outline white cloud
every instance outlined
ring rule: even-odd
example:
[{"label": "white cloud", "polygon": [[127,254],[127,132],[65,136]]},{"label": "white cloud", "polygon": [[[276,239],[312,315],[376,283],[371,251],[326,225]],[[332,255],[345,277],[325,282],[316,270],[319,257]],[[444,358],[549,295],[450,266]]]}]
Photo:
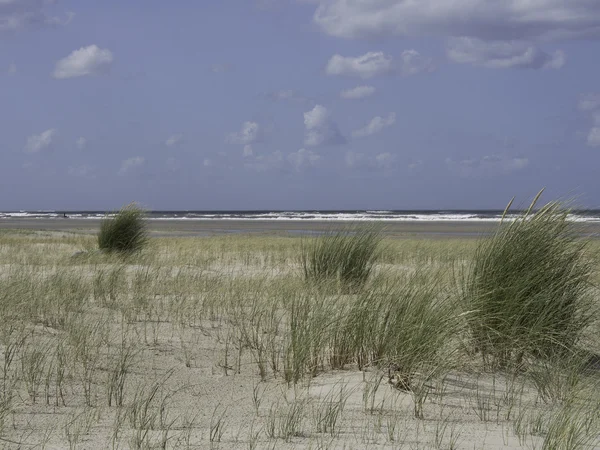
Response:
[{"label": "white cloud", "polygon": [[355,169],[385,171],[390,171],[396,167],[397,157],[388,152],[381,153],[374,156],[368,156],[363,153],[354,152],[350,151],[345,154],[345,162],[347,167],[351,169]]},{"label": "white cloud", "polygon": [[359,99],[364,98],[370,96],[374,93],[376,89],[372,86],[365,85],[361,85],[350,89],[345,90],[340,93],[340,97],[344,99]]},{"label": "white cloud", "polygon": [[224,63],[215,63],[217,64],[213,64],[210,66],[210,70],[214,73],[223,73],[228,72],[232,70],[232,66],[230,64]]},{"label": "white cloud", "polygon": [[0,0],[0,32],[16,32],[31,27],[68,25],[74,16],[74,13],[67,12],[65,18],[49,14],[46,6],[52,6],[55,2],[52,0]]},{"label": "white cloud", "polygon": [[203,166],[205,167],[209,167],[213,166],[213,163],[211,159],[207,158],[206,157],[203,161]]},{"label": "white cloud", "polygon": [[521,170],[525,168],[529,165],[529,159],[527,158],[514,158],[509,160],[507,164],[505,164],[505,168],[509,170]]},{"label": "white cloud", "polygon": [[422,73],[432,72],[436,69],[431,58],[422,56],[418,51],[412,49],[403,51],[401,55],[401,62],[399,65],[399,73],[406,76],[415,75]]},{"label": "white cloud", "polygon": [[588,113],[590,113],[592,121],[592,127],[587,134],[586,142],[589,147],[600,147],[600,94],[594,93],[589,93],[580,97],[580,100],[578,106],[581,111]]},{"label": "white cloud", "polygon": [[296,91],[291,89],[286,89],[272,92],[266,94],[266,97],[274,101],[285,101],[292,102],[305,103],[310,100]]},{"label": "white cloud", "polygon": [[165,145],[169,147],[171,147],[175,146],[183,141],[183,134],[179,133],[171,136],[165,141]]},{"label": "white cloud", "polygon": [[269,170],[281,170],[284,164],[284,160],[283,155],[281,151],[276,151],[270,154],[257,156],[250,160],[245,162],[244,165],[246,168],[260,172],[263,172]]},{"label": "white cloud", "polygon": [[10,63],[7,69],[7,73],[10,75],[13,75],[17,73],[17,67],[15,63]]},{"label": "white cloud", "polygon": [[303,148],[295,152],[291,152],[286,156],[280,151],[276,151],[266,154],[256,155],[250,145],[245,145],[243,155],[243,166],[247,169],[258,172],[274,171],[287,172],[293,171],[300,172],[310,169],[319,165],[321,158],[319,154],[312,150],[308,150]]},{"label": "white cloud", "polygon": [[327,75],[336,75],[362,78],[366,79],[381,75],[394,74],[398,74],[406,76],[415,75],[421,73],[434,71],[435,67],[431,58],[424,57],[417,50],[411,49],[402,52],[398,62],[395,62],[392,57],[381,52],[369,52],[361,56],[355,57],[345,57],[337,54],[330,58],[325,70]]},{"label": "white cloud", "polygon": [[396,120],[396,113],[390,113],[387,118],[383,118],[379,116],[374,117],[366,126],[360,129],[353,131],[352,134],[353,137],[364,137],[372,135],[381,132],[385,128],[390,126],[394,124]]},{"label": "white cloud", "polygon": [[383,169],[388,169],[392,167],[395,163],[396,159],[396,156],[388,152],[387,152],[376,155],[375,162],[378,168]]},{"label": "white cloud", "polygon": [[365,156],[363,153],[359,153],[350,151],[345,154],[345,161],[347,166],[351,168],[353,168],[362,165],[365,160]]},{"label": "white cloud", "polygon": [[323,105],[316,105],[313,109],[304,113],[305,134],[304,143],[307,146],[314,147],[324,145],[333,145],[342,144],[346,142],[345,138],[341,134],[336,123],[331,118],[330,112]]},{"label": "white cloud", "polygon": [[113,56],[110,50],[106,49],[102,49],[95,45],[91,45],[74,51],[66,57],[57,62],[53,74],[54,78],[63,79],[91,75],[96,75],[106,73],[109,69],[113,61]]},{"label": "white cloud", "polygon": [[226,142],[230,143],[246,145],[261,141],[263,137],[263,133],[261,127],[257,122],[251,121],[247,121],[242,124],[241,131],[229,134],[226,138]]},{"label": "white cloud", "polygon": [[413,162],[412,161],[409,165],[408,163],[408,168],[411,170],[415,170],[423,166],[423,161],[421,160],[417,160]]},{"label": "white cloud", "polygon": [[600,126],[596,127],[593,127],[590,131],[587,138],[587,144],[592,147],[600,147]]},{"label": "white cloud", "polygon": [[592,114],[593,126],[590,130],[587,137],[587,145],[591,147],[600,147],[600,110],[599,110]]},{"label": "white cloud", "polygon": [[72,176],[84,178],[95,178],[94,171],[94,169],[90,166],[83,164],[85,165],[73,166],[69,167],[68,170],[68,174]]},{"label": "white cloud", "polygon": [[290,153],[287,158],[289,162],[294,168],[297,172],[316,166],[319,162],[321,158],[316,152],[302,148],[296,152]]},{"label": "white cloud", "polygon": [[473,37],[485,40],[548,40],[565,38],[600,37],[600,2],[593,0],[451,0],[387,0],[373,1],[361,0],[319,0],[313,21],[327,33],[334,36],[350,38],[385,36],[414,36]]},{"label": "white cloud", "polygon": [[338,54],[331,57],[325,69],[326,75],[337,75],[358,77],[366,79],[379,75],[387,74],[392,71],[392,57],[380,51],[378,52],[369,52],[361,56],[355,57],[345,57]]},{"label": "white cloud", "polygon": [[453,61],[459,63],[466,63],[493,69],[507,69],[511,68],[530,69],[559,69],[565,64],[566,58],[564,51],[556,50],[552,55],[543,51],[537,47],[526,42],[518,41],[485,41],[474,38],[462,37],[449,40],[447,51],[447,56]]},{"label": "white cloud", "polygon": [[522,170],[529,166],[530,162],[528,158],[518,157],[511,157],[496,155],[488,155],[481,158],[475,158],[456,161],[451,158],[447,158],[445,162],[449,169],[460,176],[467,177],[476,177],[506,174]]},{"label": "white cloud", "polygon": [[142,166],[145,162],[145,158],[140,156],[136,156],[122,161],[121,167],[119,171],[119,175],[124,175],[130,171],[138,167]]},{"label": "white cloud", "polygon": [[176,172],[180,170],[181,169],[181,165],[179,161],[175,158],[174,157],[170,157],[166,160],[165,164],[168,171],[172,172]]},{"label": "white cloud", "polygon": [[32,135],[27,138],[26,144],[24,150],[27,153],[36,153],[50,146],[54,138],[57,134],[57,129],[49,129],[44,131],[38,135]]},{"label": "white cloud", "polygon": [[580,110],[585,112],[600,109],[600,93],[589,93],[584,95],[580,98],[579,105],[578,104]]},{"label": "white cloud", "polygon": [[280,91],[276,91],[269,94],[269,97],[273,99],[274,100],[287,100],[292,98],[295,96],[295,92],[292,90],[278,90]]},{"label": "white cloud", "polygon": [[76,145],[79,150],[83,150],[86,146],[87,145],[87,141],[85,137],[79,137],[76,141]]}]

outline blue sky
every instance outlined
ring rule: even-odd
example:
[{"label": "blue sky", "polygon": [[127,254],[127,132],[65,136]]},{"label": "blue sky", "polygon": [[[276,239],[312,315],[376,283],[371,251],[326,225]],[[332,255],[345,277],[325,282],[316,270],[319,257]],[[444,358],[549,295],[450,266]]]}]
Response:
[{"label": "blue sky", "polygon": [[126,1],[0,0],[0,209],[112,209],[134,200],[152,209],[422,209],[502,208],[513,195],[523,202],[546,186],[546,199],[575,196],[581,205],[600,208],[600,2],[593,0],[285,0]]}]

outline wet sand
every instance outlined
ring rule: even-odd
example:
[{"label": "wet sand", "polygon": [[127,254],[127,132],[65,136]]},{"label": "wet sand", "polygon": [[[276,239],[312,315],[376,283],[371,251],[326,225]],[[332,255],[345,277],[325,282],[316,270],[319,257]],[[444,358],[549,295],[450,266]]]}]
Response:
[{"label": "wet sand", "polygon": [[[179,237],[208,236],[218,234],[233,234],[242,233],[276,235],[300,235],[322,232],[347,226],[348,222],[288,221],[211,220],[148,220],[151,236],[166,236]],[[498,222],[453,222],[447,221],[415,222],[383,222],[384,233],[391,237],[411,237],[434,238],[454,237],[473,238],[490,233],[498,226]],[[0,219],[0,229],[42,230],[60,232],[67,232],[87,234],[96,233],[100,225],[100,220],[90,219]],[[582,224],[581,230],[582,234],[596,237],[600,236],[600,224]]]},{"label": "wet sand", "polygon": [[[207,236],[215,234],[243,233],[277,235],[288,235],[317,233],[348,226],[348,222],[286,221],[212,220],[150,220],[148,221],[150,234],[160,236]],[[498,225],[494,223],[449,222],[385,222],[383,226],[387,235],[402,236],[420,235],[427,236],[475,236],[492,231]],[[85,233],[95,233],[99,228],[101,220],[89,219],[6,219],[0,221],[0,229],[40,230]]]}]

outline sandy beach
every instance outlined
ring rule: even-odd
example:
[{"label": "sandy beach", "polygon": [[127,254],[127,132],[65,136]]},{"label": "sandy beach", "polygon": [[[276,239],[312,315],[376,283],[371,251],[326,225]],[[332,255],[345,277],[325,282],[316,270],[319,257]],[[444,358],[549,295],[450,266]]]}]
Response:
[{"label": "sandy beach", "polygon": [[116,1],[0,0],[0,80],[3,105],[0,166],[0,450],[600,450],[600,59],[588,57],[600,53],[600,0],[330,0]]},{"label": "sandy beach", "polygon": [[[299,235],[348,225],[343,223],[274,221],[148,221],[151,234],[154,238],[143,252],[127,257],[96,252],[99,220],[8,220],[0,221],[0,288],[5,300],[0,315],[0,356],[4,357],[0,394],[0,443],[54,449],[71,448],[294,449],[335,448],[512,449],[539,448],[545,442],[564,442],[556,429],[572,427],[581,439],[600,444],[598,433],[585,431],[584,420],[595,415],[596,376],[581,375],[571,392],[562,373],[540,367],[530,375],[485,369],[480,358],[466,351],[459,304],[452,301],[455,270],[473,257],[477,237],[494,230],[495,223],[387,223],[382,251],[367,289],[356,295],[308,284],[301,273]],[[369,311],[412,304],[405,317],[387,333],[378,311],[369,326],[374,332],[357,333],[355,320],[367,320],[362,314],[351,320],[348,315],[365,301]],[[406,358],[412,383],[407,390],[400,377],[371,353],[349,352],[356,338],[379,348],[384,335],[390,346],[383,350],[390,358]],[[598,351],[597,324],[592,325],[588,350]],[[592,400],[575,404],[562,402],[571,395]],[[338,351],[349,353],[338,360]]]}]

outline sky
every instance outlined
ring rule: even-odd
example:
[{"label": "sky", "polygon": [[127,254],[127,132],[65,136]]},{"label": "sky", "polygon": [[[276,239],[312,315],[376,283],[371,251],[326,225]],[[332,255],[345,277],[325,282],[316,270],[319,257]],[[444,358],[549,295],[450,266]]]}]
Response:
[{"label": "sky", "polygon": [[545,186],[544,199],[574,198],[581,207],[600,208],[600,0],[131,0],[0,0],[0,210],[110,210],[133,201],[153,210],[314,209],[502,209],[514,195],[523,205]]}]

